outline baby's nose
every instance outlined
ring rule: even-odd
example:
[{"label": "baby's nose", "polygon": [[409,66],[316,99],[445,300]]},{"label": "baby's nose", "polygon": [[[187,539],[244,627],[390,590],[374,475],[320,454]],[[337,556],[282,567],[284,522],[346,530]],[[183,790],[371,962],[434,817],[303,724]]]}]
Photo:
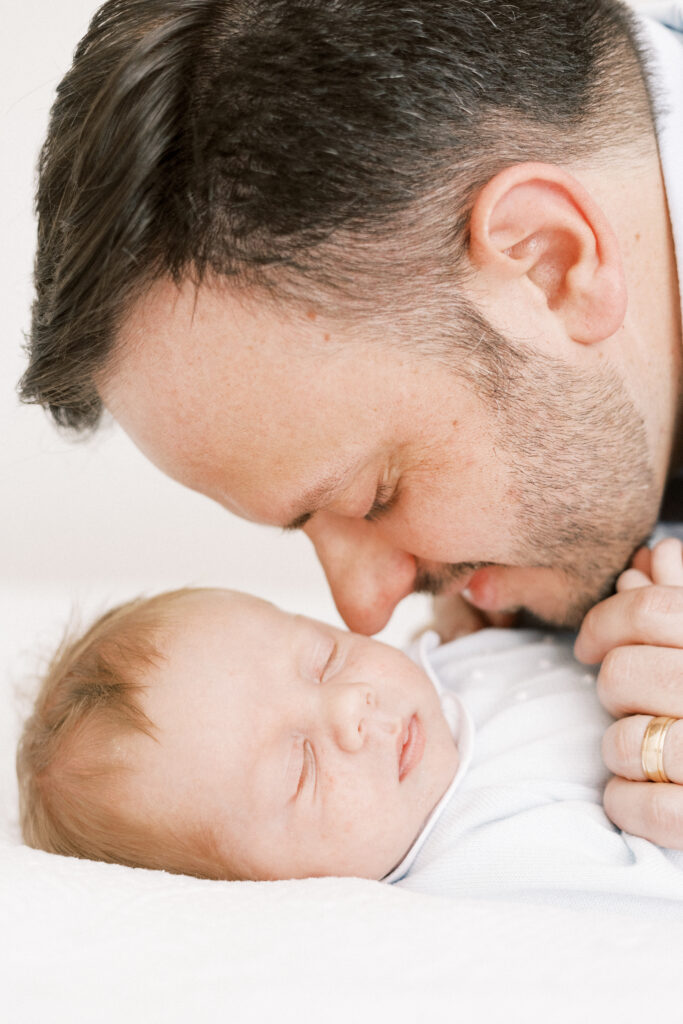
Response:
[{"label": "baby's nose", "polygon": [[373,689],[364,683],[340,685],[330,696],[330,719],[337,743],[349,753],[361,749],[370,738],[379,736],[386,738],[399,735],[402,729],[402,723],[399,716],[386,714],[378,711]]}]

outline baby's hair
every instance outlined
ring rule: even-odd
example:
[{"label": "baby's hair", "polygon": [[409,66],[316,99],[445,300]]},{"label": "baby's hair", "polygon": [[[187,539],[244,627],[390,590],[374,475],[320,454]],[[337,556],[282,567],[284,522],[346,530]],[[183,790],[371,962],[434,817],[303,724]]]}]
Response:
[{"label": "baby's hair", "polygon": [[142,821],[126,801],[126,779],[134,771],[129,740],[134,734],[143,734],[155,743],[155,728],[139,703],[147,672],[163,663],[162,641],[171,630],[178,605],[197,590],[184,589],[126,602],[103,615],[80,638],[66,637],[50,663],[19,742],[17,754],[21,830],[26,845],[53,853],[212,878],[234,878],[208,825],[179,834],[168,822],[153,822],[147,814]]}]

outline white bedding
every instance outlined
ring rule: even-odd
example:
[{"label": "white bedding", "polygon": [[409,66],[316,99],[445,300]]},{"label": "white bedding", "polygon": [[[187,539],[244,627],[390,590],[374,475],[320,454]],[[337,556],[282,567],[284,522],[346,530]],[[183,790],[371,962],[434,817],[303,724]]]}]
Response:
[{"label": "white bedding", "polygon": [[0,742],[2,750],[0,845],[0,914],[3,948],[0,960],[1,1014],[12,1024],[50,1020],[60,1022],[310,1021],[459,1020],[546,1022],[575,1021],[580,1014],[590,1021],[642,1022],[670,1012],[683,997],[680,963],[683,950],[683,923],[483,901],[438,899],[363,880],[329,879],[273,883],[222,883],[56,857],[21,847],[16,830],[16,799],[12,755],[17,726],[15,688],[35,661],[35,637],[49,650],[67,610],[59,589],[0,588],[0,660],[14,682],[4,690],[0,713]]}]

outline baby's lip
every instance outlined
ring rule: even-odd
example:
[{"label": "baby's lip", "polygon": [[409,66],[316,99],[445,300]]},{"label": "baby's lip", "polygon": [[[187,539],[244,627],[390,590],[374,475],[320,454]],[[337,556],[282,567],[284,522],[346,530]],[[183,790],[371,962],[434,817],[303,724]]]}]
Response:
[{"label": "baby's lip", "polygon": [[416,714],[413,714],[404,728],[398,736],[398,777],[400,783],[421,760],[425,749],[425,737],[424,730]]}]

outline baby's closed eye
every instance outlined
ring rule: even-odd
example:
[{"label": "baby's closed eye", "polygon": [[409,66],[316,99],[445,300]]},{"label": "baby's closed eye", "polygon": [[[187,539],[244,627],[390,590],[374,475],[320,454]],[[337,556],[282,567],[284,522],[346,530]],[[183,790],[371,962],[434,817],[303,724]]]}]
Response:
[{"label": "baby's closed eye", "polygon": [[314,752],[311,744],[309,740],[304,740],[301,749],[301,766],[296,794],[297,799],[307,786],[315,783],[316,765]]}]

